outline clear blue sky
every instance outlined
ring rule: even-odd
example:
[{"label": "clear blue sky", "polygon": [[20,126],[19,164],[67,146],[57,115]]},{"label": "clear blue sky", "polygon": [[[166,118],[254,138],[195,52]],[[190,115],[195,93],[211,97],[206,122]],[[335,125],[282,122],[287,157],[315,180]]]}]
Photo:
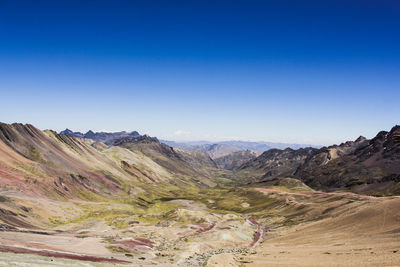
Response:
[{"label": "clear blue sky", "polygon": [[400,123],[400,2],[396,0],[274,1],[89,1],[25,1],[0,0],[0,122],[29,122],[42,129],[62,130],[67,127],[74,130],[135,130],[155,136],[178,140],[211,140],[234,139],[328,144],[356,138],[361,134],[369,137]]}]

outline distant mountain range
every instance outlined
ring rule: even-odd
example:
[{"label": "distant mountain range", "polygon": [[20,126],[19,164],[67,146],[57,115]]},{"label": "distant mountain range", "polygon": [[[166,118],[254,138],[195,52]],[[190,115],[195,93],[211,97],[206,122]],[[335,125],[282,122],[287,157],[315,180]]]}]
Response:
[{"label": "distant mountain range", "polygon": [[[179,142],[164,140],[160,141],[170,146],[193,151],[202,152],[208,154],[211,158],[215,160],[219,158],[224,157],[229,155],[231,157],[228,161],[236,162],[234,166],[238,167],[237,164],[239,162],[243,162],[243,159],[239,159],[238,157],[243,156],[248,159],[253,158],[254,154],[244,153],[237,153],[234,155],[231,154],[240,151],[253,151],[259,153],[272,149],[287,149],[285,148],[297,149],[306,147],[310,147],[313,145],[301,144],[280,143],[268,142],[237,141],[225,141],[217,142],[201,141]],[[226,158],[219,161],[222,162],[228,160]],[[318,148],[321,146],[312,146]],[[233,166],[229,165],[233,168]]]},{"label": "distant mountain range", "polygon": [[102,142],[108,145],[110,145],[115,141],[122,138],[128,137],[133,138],[137,138],[141,136],[137,131],[128,132],[124,131],[120,132],[94,132],[90,130],[86,133],[85,134],[80,132],[74,132],[69,129],[64,130],[59,133],[62,134],[72,137],[83,138],[91,139],[98,142]]},{"label": "distant mountain range", "polygon": [[209,147],[213,145],[219,145],[233,148],[237,151],[242,150],[250,150],[261,153],[268,150],[273,148],[282,149],[288,148],[297,149],[307,147],[313,147],[318,148],[322,147],[318,145],[302,144],[289,143],[267,142],[261,141],[257,142],[251,141],[222,141],[218,142],[204,141],[197,141],[179,142],[164,140],[160,141],[170,146],[190,150],[199,150],[203,147]]},{"label": "distant mountain range", "polygon": [[[312,145],[302,144],[279,143],[269,142],[234,141],[223,141],[219,142],[201,141],[179,142],[164,140],[159,141],[171,147],[183,149],[185,150],[205,153],[213,159],[215,159],[227,156],[235,152],[251,150],[250,151],[261,153],[270,149],[284,149],[286,148],[297,149],[305,147],[309,147]],[[92,139],[97,142],[102,142],[108,145],[112,145],[116,141],[123,138],[130,138],[135,139],[142,136],[136,131],[128,132],[124,131],[120,132],[94,132],[90,129],[87,133],[75,132],[69,129],[67,129],[59,133],[72,137]],[[256,154],[243,153],[241,154],[236,154],[236,158],[241,155],[251,156],[251,158]],[[238,162],[243,162],[243,159],[237,160],[229,159]],[[317,148],[321,146],[313,146]],[[244,158],[251,159],[247,157],[246,157]]]}]

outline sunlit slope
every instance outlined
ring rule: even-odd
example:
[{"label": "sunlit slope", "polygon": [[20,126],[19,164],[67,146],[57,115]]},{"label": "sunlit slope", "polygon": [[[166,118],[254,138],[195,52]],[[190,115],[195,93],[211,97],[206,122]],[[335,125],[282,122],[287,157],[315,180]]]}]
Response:
[{"label": "sunlit slope", "polygon": [[[41,131],[31,125],[14,124],[10,125],[0,124],[0,167],[2,184],[4,188],[14,189],[31,193],[35,193],[48,197],[73,198],[71,197],[92,198],[97,196],[110,197],[128,192],[134,194],[144,191],[139,184],[178,183],[182,181],[198,181],[196,176],[201,176],[201,181],[209,178],[192,169],[188,163],[182,160],[178,162],[161,153],[152,158],[139,150],[131,150],[116,146],[109,146],[84,139],[79,139],[58,134],[52,131]],[[156,161],[172,163],[163,166]]]},{"label": "sunlit slope", "polygon": [[[400,198],[396,197],[362,199],[358,200],[342,196],[344,203],[351,202],[341,206],[339,201],[328,201],[323,206],[322,219],[304,222],[294,226],[282,229],[270,234],[260,246],[256,248],[255,253],[241,259],[250,266],[371,266],[398,266],[400,262],[399,246],[400,238],[399,218],[400,214]],[[331,193],[332,197],[341,195],[336,193]]]},{"label": "sunlit slope", "polygon": [[[208,157],[205,159],[195,154],[191,154],[177,151],[173,148],[160,142],[155,138],[145,135],[138,138],[124,138],[116,141],[113,145],[125,148],[136,153],[141,153],[152,159],[155,162],[166,169],[171,173],[183,180],[201,185],[212,186],[216,184],[208,177],[209,169],[213,167],[213,163]],[[205,163],[202,167],[202,162]]]}]

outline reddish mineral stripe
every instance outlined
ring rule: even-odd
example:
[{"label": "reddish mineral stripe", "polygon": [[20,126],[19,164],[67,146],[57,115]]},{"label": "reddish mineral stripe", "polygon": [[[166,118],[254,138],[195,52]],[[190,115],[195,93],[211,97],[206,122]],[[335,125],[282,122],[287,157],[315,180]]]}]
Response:
[{"label": "reddish mineral stripe", "polygon": [[64,253],[49,251],[44,250],[40,251],[36,250],[32,250],[24,248],[14,247],[4,246],[0,245],[0,252],[8,252],[24,254],[33,254],[48,257],[63,258],[77,260],[85,261],[98,262],[120,263],[124,264],[127,263],[132,263],[129,261],[121,260],[109,258],[106,258],[91,256],[80,255]]},{"label": "reddish mineral stripe", "polygon": [[252,218],[249,218],[248,221],[254,225],[258,226],[257,227],[257,230],[255,234],[254,235],[253,240],[249,246],[249,247],[253,247],[260,239],[261,235],[261,225],[256,221]]},{"label": "reddish mineral stripe", "polygon": [[208,226],[201,228],[196,231],[196,233],[201,234],[199,233],[203,233],[212,229],[212,228],[217,224],[213,223]]},{"label": "reddish mineral stripe", "polygon": [[257,232],[255,233],[252,243],[248,246],[252,247],[258,242],[261,236],[260,230],[260,226],[258,226]]}]

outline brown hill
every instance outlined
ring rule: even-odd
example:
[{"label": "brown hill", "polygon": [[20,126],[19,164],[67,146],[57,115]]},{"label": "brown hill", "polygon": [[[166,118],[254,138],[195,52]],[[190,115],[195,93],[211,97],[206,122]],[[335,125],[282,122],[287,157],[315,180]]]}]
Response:
[{"label": "brown hill", "polygon": [[245,176],[250,178],[243,181],[245,182],[254,181],[258,181],[271,180],[278,177],[288,177],[293,176],[299,166],[304,163],[307,158],[311,155],[317,151],[317,149],[309,147],[310,148],[301,148],[297,150],[287,148],[283,150],[277,149],[272,149],[265,152],[258,157],[254,159],[249,161],[241,166],[238,171],[240,173],[236,176]]},{"label": "brown hill", "polygon": [[215,158],[214,160],[216,164],[217,164],[219,168],[230,170],[235,170],[242,166],[244,164],[250,161],[255,159],[259,154],[256,152],[249,150],[244,150],[242,151],[237,151],[224,156]]},{"label": "brown hill", "polygon": [[203,171],[199,164],[195,164],[196,159],[188,154],[179,153],[173,148],[161,142],[156,138],[144,135],[137,138],[123,138],[114,142],[113,145],[125,148],[136,153],[142,153],[167,170],[171,173],[183,180],[187,180],[191,182],[195,182],[199,184],[210,185],[215,185],[207,175],[207,171]]},{"label": "brown hill", "polygon": [[335,145],[318,149],[312,148],[307,148],[295,150],[289,148],[284,150],[272,149],[265,152],[257,158],[242,165],[235,175],[237,181],[245,182],[257,182],[270,180],[283,177],[293,177],[299,179],[312,188],[328,191],[343,190],[350,190],[354,192],[362,192],[375,195],[386,194],[400,194],[400,147],[395,144],[396,137],[400,132],[400,126],[395,126],[388,132],[383,131],[379,133],[371,140],[361,137],[354,141],[349,141],[339,145]]},{"label": "brown hill", "polygon": [[389,132],[383,131],[377,134],[378,135],[369,141],[362,137],[353,142],[347,142],[338,146],[332,146],[320,149],[318,152],[308,158],[296,171],[295,176],[299,178],[313,188],[328,190],[349,189],[356,192],[368,192],[374,194],[381,192],[388,194],[400,194],[400,147],[396,146],[394,142],[394,136],[400,132],[400,126],[395,126]]},{"label": "brown hill", "polygon": [[112,197],[129,192],[135,194],[142,191],[140,184],[145,183],[149,184],[156,183],[188,181],[201,183],[209,178],[195,170],[177,153],[169,147],[161,144],[148,137],[141,137],[135,144],[135,149],[126,149],[121,146],[132,148],[132,144],[126,144],[121,141],[118,146],[109,146],[85,139],[81,139],[58,134],[52,131],[42,131],[31,125],[0,123],[0,178],[2,187],[36,194],[52,198],[83,198]]}]

